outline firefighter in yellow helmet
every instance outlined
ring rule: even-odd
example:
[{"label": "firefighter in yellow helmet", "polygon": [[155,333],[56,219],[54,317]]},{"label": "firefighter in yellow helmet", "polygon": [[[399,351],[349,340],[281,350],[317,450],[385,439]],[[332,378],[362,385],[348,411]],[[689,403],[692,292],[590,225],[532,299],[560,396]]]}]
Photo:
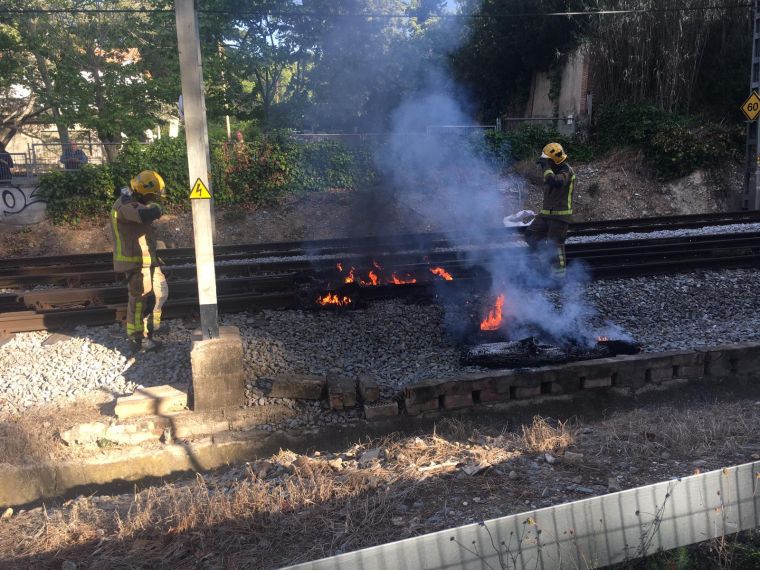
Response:
[{"label": "firefighter in yellow helmet", "polygon": [[162,308],[168,297],[168,285],[159,265],[152,223],[163,215],[160,203],[164,189],[164,181],[156,171],[146,170],[131,179],[130,188],[123,188],[111,211],[111,225],[114,250],[113,255],[114,272],[126,273],[128,292],[127,321],[126,326],[132,352],[155,349],[160,345],[151,338],[161,325]]},{"label": "firefighter in yellow helmet", "polygon": [[553,265],[554,275],[558,277],[564,277],[566,268],[565,245],[569,225],[572,221],[573,207],[573,194],[576,177],[575,173],[568,163],[568,157],[561,145],[557,143],[551,143],[545,146],[541,155],[537,162],[543,171],[543,203],[541,211],[531,224],[526,235],[526,240],[531,247],[535,247],[540,242],[550,242],[556,249],[556,255]]}]

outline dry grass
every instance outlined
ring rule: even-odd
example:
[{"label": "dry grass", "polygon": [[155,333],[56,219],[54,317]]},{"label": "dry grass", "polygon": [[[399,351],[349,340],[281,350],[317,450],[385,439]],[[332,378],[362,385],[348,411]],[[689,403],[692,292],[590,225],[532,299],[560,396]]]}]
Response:
[{"label": "dry grass", "polygon": [[[51,561],[51,554],[68,549],[72,558],[81,560],[90,568],[178,566],[197,563],[200,550],[211,560],[221,557],[235,567],[267,567],[327,555],[339,547],[345,550],[395,540],[399,531],[391,522],[395,506],[439,493],[440,474],[458,471],[457,466],[470,465],[489,466],[502,464],[525,453],[522,437],[511,434],[481,436],[469,425],[447,419],[436,431],[473,436],[487,443],[476,444],[434,434],[425,437],[403,438],[396,436],[355,446],[344,453],[344,467],[334,467],[328,462],[331,456],[308,458],[284,450],[267,460],[275,471],[262,479],[251,466],[228,482],[198,475],[193,483],[169,484],[122,498],[103,508],[91,498],[81,498],[50,514],[45,512],[10,519],[0,537],[0,557],[6,560],[23,560],[44,567]],[[381,447],[383,460],[362,464],[358,461],[365,450]],[[458,491],[476,490],[481,483],[474,477],[457,480]],[[273,544],[288,545],[288,550],[264,548]]]},{"label": "dry grass", "polygon": [[536,453],[555,452],[563,450],[572,445],[575,439],[575,434],[568,426],[567,422],[557,421],[557,427],[553,427],[543,418],[539,416],[535,416],[531,425],[527,426],[522,426],[522,442],[525,449]]},{"label": "dry grass", "polygon": [[[268,459],[221,476],[197,476],[195,480],[151,488],[131,496],[107,498],[81,498],[53,511],[28,513],[0,522],[0,557],[9,567],[59,568],[62,560],[74,560],[89,568],[134,568],[219,566],[233,568],[276,567],[395,540],[437,529],[424,521],[455,496],[484,498],[480,517],[493,513],[484,506],[489,502],[503,509],[522,509],[526,499],[545,485],[531,477],[523,482],[509,480],[504,476],[526,456],[561,451],[570,446],[590,457],[599,456],[597,470],[616,456],[644,460],[666,448],[673,453],[717,455],[756,442],[760,419],[751,403],[715,404],[682,411],[666,407],[621,413],[593,425],[591,430],[538,417],[515,433],[488,426],[448,419],[440,421],[433,433],[419,437],[393,436],[356,445],[337,456],[304,457],[285,450]],[[465,466],[499,466],[502,475],[466,476]],[[382,459],[361,463],[363,452],[380,447]],[[437,528],[468,522],[468,518],[442,520]],[[400,507],[420,503],[407,517]],[[554,480],[563,475],[556,469],[548,476]],[[270,467],[268,474],[262,473],[262,466]]]},{"label": "dry grass", "polygon": [[754,445],[759,453],[760,448],[757,444],[760,431],[760,409],[752,403],[722,403],[704,405],[682,410],[667,406],[660,407],[654,410],[636,410],[623,414],[617,414],[599,424],[599,437],[600,454],[621,455],[634,459],[650,458],[665,451],[687,457],[724,453],[733,453],[743,447]]},{"label": "dry grass", "polygon": [[61,445],[57,434],[80,423],[104,420],[96,404],[88,401],[63,404],[30,409],[18,414],[3,416],[0,420],[0,462],[15,465],[33,464],[56,459],[70,458],[79,451]]}]

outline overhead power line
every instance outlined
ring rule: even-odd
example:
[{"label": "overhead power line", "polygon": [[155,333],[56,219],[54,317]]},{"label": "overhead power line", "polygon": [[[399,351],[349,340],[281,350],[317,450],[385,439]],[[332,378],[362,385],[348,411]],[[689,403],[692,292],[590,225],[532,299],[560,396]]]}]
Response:
[{"label": "overhead power line", "polygon": [[[627,15],[651,13],[703,12],[714,10],[727,10],[751,8],[755,5],[749,2],[726,5],[709,5],[693,7],[643,8],[607,10],[552,12],[532,12],[489,14],[474,13],[476,14],[436,13],[423,14],[425,18],[453,19],[507,19],[549,17],[578,17]],[[419,18],[420,14],[408,13],[356,13],[344,14],[324,12],[296,11],[256,11],[236,12],[224,10],[199,9],[199,14],[226,15],[239,18],[246,18],[272,16],[277,17],[296,17],[326,19],[333,18],[369,18],[406,19]],[[130,8],[98,9],[76,8],[64,9],[20,8],[18,9],[0,9],[0,14],[114,14],[174,14],[174,9],[152,9]]]}]

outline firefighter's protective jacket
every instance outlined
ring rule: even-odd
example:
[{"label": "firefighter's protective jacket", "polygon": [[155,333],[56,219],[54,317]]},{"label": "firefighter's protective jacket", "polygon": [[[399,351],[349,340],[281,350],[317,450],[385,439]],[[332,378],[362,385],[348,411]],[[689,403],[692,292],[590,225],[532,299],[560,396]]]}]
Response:
[{"label": "firefighter's protective jacket", "polygon": [[111,211],[111,225],[113,245],[113,263],[115,272],[129,272],[136,269],[158,265],[155,240],[151,223],[162,216],[162,211],[159,204],[153,203],[147,205],[139,203],[129,191],[122,191],[122,195],[114,204]]},{"label": "firefighter's protective jacket", "polygon": [[544,173],[543,196],[543,205],[540,213],[542,216],[556,219],[568,222],[572,221],[573,207],[573,193],[576,176],[572,168],[566,162],[562,164],[554,167],[547,167]]}]

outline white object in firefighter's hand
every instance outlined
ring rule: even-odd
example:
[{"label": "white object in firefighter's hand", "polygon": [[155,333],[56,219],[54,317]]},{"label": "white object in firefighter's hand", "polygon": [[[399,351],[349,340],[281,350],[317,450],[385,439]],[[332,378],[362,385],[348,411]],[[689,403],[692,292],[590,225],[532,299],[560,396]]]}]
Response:
[{"label": "white object in firefighter's hand", "polygon": [[529,210],[524,210],[503,218],[504,227],[524,227],[529,226],[536,217],[536,212]]}]

